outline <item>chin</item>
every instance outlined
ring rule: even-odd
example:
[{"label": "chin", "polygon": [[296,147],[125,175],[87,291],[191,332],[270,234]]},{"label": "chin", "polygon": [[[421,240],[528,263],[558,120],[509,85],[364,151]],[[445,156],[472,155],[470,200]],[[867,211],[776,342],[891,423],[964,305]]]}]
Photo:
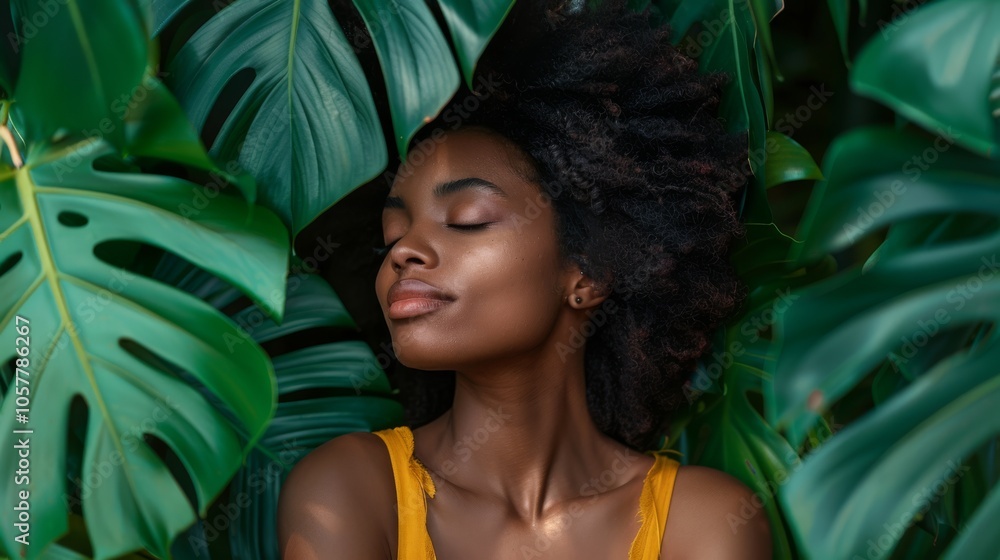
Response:
[{"label": "chin", "polygon": [[441,358],[450,356],[447,345],[425,343],[412,337],[406,338],[405,342],[393,337],[392,347],[396,359],[404,366],[413,369],[429,371],[454,369],[450,359],[446,362]]},{"label": "chin", "polygon": [[414,369],[429,370],[452,369],[457,348],[464,346],[450,329],[442,328],[442,323],[438,321],[427,322],[425,317],[418,317],[414,319],[391,322],[386,320],[391,340],[391,346],[395,359],[405,366]]},{"label": "chin", "polygon": [[398,361],[405,366],[411,369],[430,372],[439,371],[451,371],[455,369],[453,365],[449,363],[444,363],[440,361],[440,356],[433,357],[420,355],[416,356],[410,355],[403,355],[397,354]]}]

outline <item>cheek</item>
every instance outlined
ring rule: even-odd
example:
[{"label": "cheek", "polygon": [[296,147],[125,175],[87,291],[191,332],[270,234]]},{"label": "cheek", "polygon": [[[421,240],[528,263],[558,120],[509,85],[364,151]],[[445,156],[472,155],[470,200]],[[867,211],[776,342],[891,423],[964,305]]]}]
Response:
[{"label": "cheek", "polygon": [[557,280],[554,269],[555,263],[538,255],[527,255],[520,253],[512,255],[489,269],[485,267],[479,269],[483,275],[480,283],[483,303],[493,306],[496,313],[503,314],[507,308],[515,308],[521,311],[535,310],[540,312],[540,307],[550,304],[557,296]]},{"label": "cheek", "polygon": [[476,340],[467,341],[470,345],[484,349],[493,346],[499,351],[512,351],[534,347],[552,331],[559,309],[557,254],[547,248],[522,242],[508,247],[499,246],[479,252],[472,258],[464,259],[462,266],[470,280],[463,290],[464,301],[461,307],[462,321],[466,326],[463,331]]}]

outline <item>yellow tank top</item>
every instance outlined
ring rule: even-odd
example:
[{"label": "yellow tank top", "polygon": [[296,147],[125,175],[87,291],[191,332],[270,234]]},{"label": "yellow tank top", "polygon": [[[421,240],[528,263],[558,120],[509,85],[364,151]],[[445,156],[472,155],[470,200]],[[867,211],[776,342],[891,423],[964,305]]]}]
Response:
[{"label": "yellow tank top", "polygon": [[[395,484],[398,509],[398,547],[397,560],[437,560],[426,526],[426,499],[435,497],[435,486],[428,471],[413,454],[414,443],[411,430],[406,425],[372,432],[385,442],[390,456]],[[668,514],[675,479],[680,463],[661,452],[648,452],[656,458],[644,480],[637,515],[641,527],[630,548],[628,560],[658,560]]]}]

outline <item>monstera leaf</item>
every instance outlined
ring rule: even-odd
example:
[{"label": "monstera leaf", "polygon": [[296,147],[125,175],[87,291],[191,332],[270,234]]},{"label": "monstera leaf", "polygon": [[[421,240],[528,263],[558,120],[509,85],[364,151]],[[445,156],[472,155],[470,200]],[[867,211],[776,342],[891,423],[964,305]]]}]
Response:
[{"label": "monstera leaf", "polygon": [[[413,134],[426,122],[432,120],[457,89],[459,82],[458,71],[451,56],[447,41],[424,0],[354,0],[369,30],[379,57],[389,96],[398,152],[404,157]],[[498,2],[509,6],[510,2]]]},{"label": "monstera leaf", "polygon": [[791,538],[781,520],[777,495],[798,461],[798,455],[783,437],[768,424],[750,401],[751,394],[756,394],[756,401],[771,377],[763,371],[763,361],[771,358],[770,340],[762,338],[750,338],[744,322],[739,322],[725,331],[724,339],[714,347],[720,349],[713,354],[720,360],[712,360],[695,375],[693,383],[699,388],[699,381],[721,373],[721,382],[725,388],[724,395],[706,396],[699,411],[686,427],[688,444],[691,448],[690,463],[713,467],[738,477],[754,491],[756,499],[727,515],[726,522],[734,532],[757,515],[767,515],[771,529],[774,558],[787,558],[791,556]]},{"label": "monstera leaf", "polygon": [[986,156],[995,157],[1000,153],[1000,36],[1000,5],[991,0],[944,0],[927,5],[885,25],[864,48],[858,56],[851,77],[852,88],[859,93],[885,103],[902,116],[930,130],[948,134],[964,147]]},{"label": "monstera leaf", "polygon": [[[886,241],[865,263],[797,292],[800,299],[775,324],[783,350],[773,369],[774,382],[765,395],[772,424],[788,429],[790,442],[799,443],[821,414],[886,362],[909,379],[896,393],[880,397],[881,405],[844,429],[808,457],[782,494],[801,545],[814,557],[846,557],[889,554],[909,526],[931,506],[926,490],[932,488],[937,499],[952,486],[965,484],[966,458],[1000,433],[993,411],[1000,405],[1000,382],[995,365],[1000,348],[988,333],[1000,310],[1000,227],[1000,164],[961,151],[952,138],[927,136],[887,129],[863,129],[840,138],[831,148],[824,169],[827,177],[806,213],[804,242],[794,256],[804,262],[848,246],[889,225]],[[991,496],[970,523],[981,524],[996,516],[996,498]],[[996,540],[980,537],[966,541],[964,550],[996,550]]]},{"label": "monstera leaf", "polygon": [[733,252],[732,262],[750,291],[742,313],[718,332],[713,350],[699,365],[686,393],[690,402],[700,397],[691,411],[676,422],[671,441],[682,441],[692,464],[711,466],[737,476],[754,491],[757,497],[727,517],[726,522],[735,531],[758,515],[768,515],[775,558],[792,558],[792,537],[782,520],[777,496],[800,464],[798,452],[763,417],[758,404],[772,382],[769,363],[776,358],[776,346],[764,331],[796,301],[792,288],[812,282],[831,273],[830,262],[821,262],[819,266],[803,267],[786,257],[793,241],[771,224],[748,224],[746,241]]},{"label": "monstera leaf", "polygon": [[131,0],[88,0],[85,10],[74,0],[53,3],[21,1],[3,3],[16,29],[9,34],[1,47],[5,52],[0,70],[0,85],[17,100],[18,109],[25,115],[22,121],[25,136],[32,142],[46,142],[57,134],[76,136],[100,136],[119,148],[124,144],[124,130],[119,124],[122,113],[145,69],[147,60],[147,41],[139,11]]},{"label": "monstera leaf", "polygon": [[476,63],[514,4],[512,0],[438,0],[454,41],[454,44],[467,85],[471,88]]},{"label": "monstera leaf", "polygon": [[275,211],[294,234],[340,198],[384,169],[387,163],[386,148],[369,86],[353,51],[325,1],[240,0],[223,8],[194,34],[169,63],[169,84],[193,124],[201,130],[226,85],[238,75],[249,72],[253,80],[227,117],[209,152],[220,161],[235,161],[258,180],[261,203]]},{"label": "monstera leaf", "polygon": [[248,559],[278,558],[279,554],[275,528],[278,496],[285,476],[302,456],[329,439],[348,432],[376,430],[402,424],[402,408],[394,398],[383,370],[387,357],[377,358],[363,341],[356,340],[358,328],[327,281],[315,275],[292,274],[287,281],[285,316],[280,324],[268,319],[257,305],[248,305],[239,291],[218,279],[171,256],[161,262],[153,275],[221,308],[230,309],[234,323],[243,326],[242,338],[229,340],[234,347],[255,342],[273,347],[321,329],[329,335],[324,340],[274,356],[273,361],[279,392],[277,412],[261,439],[255,443],[244,465],[233,479],[227,497],[214,506],[206,518],[180,540],[196,557],[207,555],[211,541],[228,532],[231,558]]},{"label": "monstera leaf", "polygon": [[[151,21],[150,30],[150,35],[154,37],[159,36],[166,26],[170,24],[191,2],[191,0],[138,0],[139,4],[143,7],[144,12]],[[212,6],[218,6],[221,4],[216,3]]]},{"label": "monstera leaf", "polygon": [[[232,495],[256,495],[249,507],[253,514],[241,517],[234,526],[230,538],[233,557],[260,560],[279,557],[275,529],[278,498],[281,484],[298,459],[322,443],[344,433],[377,430],[403,424],[402,406],[394,399],[379,358],[361,340],[343,340],[318,344],[276,356],[274,366],[278,381],[279,404],[274,418],[233,482]],[[300,317],[299,322],[263,330],[273,337],[294,336],[308,325],[324,325],[356,330],[354,323],[327,283],[316,277],[308,277],[297,292],[289,294],[289,318]],[[291,398],[296,395],[310,394],[310,398]]]},{"label": "monstera leaf", "polygon": [[[344,195],[385,169],[388,161],[382,130],[370,88],[354,52],[355,45],[348,40],[325,1],[238,0],[219,11],[193,35],[170,62],[170,85],[195,125],[201,130],[227,85],[247,73],[252,81],[225,121],[210,151],[220,160],[236,160],[260,182],[262,203],[276,211],[295,234]],[[458,88],[458,71],[443,32],[424,1],[355,0],[356,5],[370,32],[386,82],[397,148],[402,155],[417,129],[435,116]],[[475,63],[514,2],[441,2],[462,66],[470,80]],[[151,0],[158,14],[175,14],[182,0]]]},{"label": "monstera leaf", "polygon": [[[82,509],[96,558],[109,558],[142,548],[163,556],[172,538],[195,520],[233,476],[246,452],[237,434],[259,438],[273,413],[275,390],[269,358],[254,343],[228,349],[224,336],[239,336],[239,330],[226,317],[194,297],[116,265],[121,242],[148,244],[176,254],[237,286],[277,319],[281,317],[284,300],[282,288],[288,253],[288,234],[274,214],[260,207],[252,212],[243,199],[217,193],[207,206],[191,203],[203,188],[178,177],[103,170],[117,165],[117,151],[102,140],[92,139],[65,148],[33,152],[22,169],[4,167],[0,173],[0,356],[13,374],[0,407],[0,444],[11,450],[23,438],[29,439],[32,459],[29,481],[0,487],[4,501],[15,503],[20,490],[31,492],[31,546],[17,544],[14,524],[5,521],[1,530],[5,548],[20,557],[34,558],[66,530],[71,505]],[[69,429],[82,432],[81,499],[66,494]],[[194,495],[188,496],[145,438],[159,439],[175,454],[189,473]],[[223,402],[237,424],[225,418],[180,376],[181,371]],[[0,465],[9,472],[17,471],[17,453],[2,453]],[[85,407],[86,426],[70,426],[71,409]],[[30,408],[14,398],[27,388]],[[14,429],[31,429],[31,435],[13,434]]]}]

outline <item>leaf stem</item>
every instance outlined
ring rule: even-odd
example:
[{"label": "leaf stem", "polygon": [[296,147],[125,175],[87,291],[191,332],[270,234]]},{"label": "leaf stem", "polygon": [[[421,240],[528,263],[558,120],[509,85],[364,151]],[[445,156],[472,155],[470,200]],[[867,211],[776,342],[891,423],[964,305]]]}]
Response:
[{"label": "leaf stem", "polygon": [[22,167],[23,163],[21,156],[18,150],[16,142],[9,128],[5,124],[0,126],[0,135],[7,146],[11,153],[11,158],[13,163],[16,168]]},{"label": "leaf stem", "polygon": [[11,101],[4,101],[0,110],[0,135],[11,153],[11,159],[16,169],[22,167],[23,161],[19,152],[16,141],[7,125]]}]

